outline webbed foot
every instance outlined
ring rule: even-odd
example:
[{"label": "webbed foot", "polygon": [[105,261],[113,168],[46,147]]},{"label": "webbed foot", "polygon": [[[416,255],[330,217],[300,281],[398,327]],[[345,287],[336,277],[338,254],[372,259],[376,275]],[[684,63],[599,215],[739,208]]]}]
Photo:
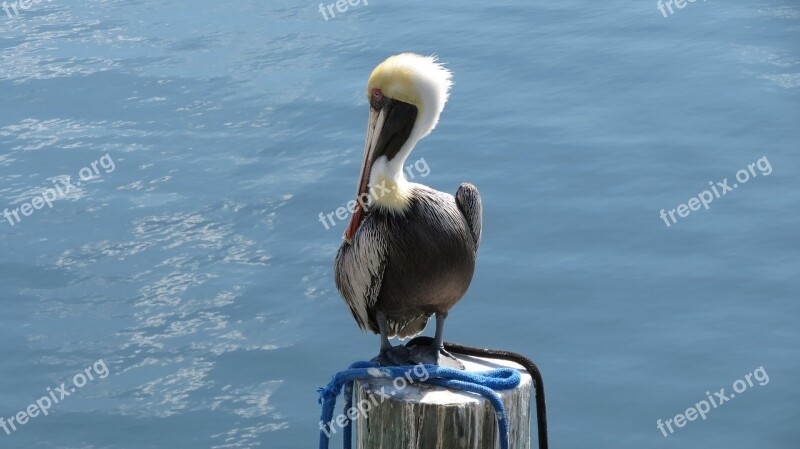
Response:
[{"label": "webbed foot", "polygon": [[410,360],[415,363],[422,364],[434,365],[461,370],[465,369],[464,365],[450,353],[443,349],[440,349],[433,346],[412,346],[410,349]]},{"label": "webbed foot", "polygon": [[413,364],[410,359],[410,350],[404,346],[400,345],[381,350],[380,354],[371,360],[383,366],[405,366]]}]

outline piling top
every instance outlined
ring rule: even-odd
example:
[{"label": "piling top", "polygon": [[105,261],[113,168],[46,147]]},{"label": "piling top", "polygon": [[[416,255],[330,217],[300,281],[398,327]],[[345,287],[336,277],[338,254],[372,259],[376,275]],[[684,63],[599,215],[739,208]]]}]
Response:
[{"label": "piling top", "polygon": [[[414,448],[437,449],[500,449],[502,445],[497,414],[490,400],[481,395],[408,380],[413,376],[392,378],[374,378],[356,381],[354,403],[364,407],[364,411],[356,414],[356,448],[361,449],[403,449]],[[495,391],[504,406],[508,420],[508,435],[509,447],[516,449],[530,449],[531,426],[530,415],[530,402],[532,390],[532,379],[525,369],[514,362],[455,354],[469,372],[483,372],[500,368],[517,369],[521,374],[521,383],[513,389]],[[417,371],[412,374],[424,377],[423,365],[405,368]]]},{"label": "piling top", "polygon": [[[407,382],[408,379],[377,378],[359,381],[360,386],[368,391],[381,391],[382,387],[384,393],[392,397],[392,401],[405,402],[420,404],[445,405],[464,405],[472,403],[482,403],[487,400],[482,396],[462,391],[458,391],[419,382]],[[521,382],[519,388],[530,389],[532,382],[531,377],[521,365],[511,361],[496,359],[490,359],[457,354],[453,354],[465,367],[465,371],[472,372],[481,372],[501,368],[513,368],[521,372]],[[421,368],[417,367],[417,373],[422,373]]]}]

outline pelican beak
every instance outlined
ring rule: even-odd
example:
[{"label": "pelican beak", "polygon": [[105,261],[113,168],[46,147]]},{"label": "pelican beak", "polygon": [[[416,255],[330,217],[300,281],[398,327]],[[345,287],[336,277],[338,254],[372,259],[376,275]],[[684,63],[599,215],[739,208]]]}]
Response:
[{"label": "pelican beak", "polygon": [[372,167],[375,161],[385,155],[389,161],[394,158],[406,142],[413,128],[417,115],[417,107],[408,103],[383,97],[379,89],[374,89],[370,110],[364,152],[361,167],[361,173],[357,191],[356,203],[351,220],[344,234],[344,240],[348,243],[352,243],[352,240],[368,209],[369,191],[369,183]]},{"label": "pelican beak", "polygon": [[344,237],[348,244],[352,243],[352,239],[363,218],[363,215],[367,206],[366,202],[369,198],[368,187],[371,170],[374,160],[375,147],[379,140],[381,131],[385,120],[385,114],[382,110],[370,109],[364,152],[361,167],[361,173],[358,185],[356,199],[356,203],[351,220],[345,232]]}]

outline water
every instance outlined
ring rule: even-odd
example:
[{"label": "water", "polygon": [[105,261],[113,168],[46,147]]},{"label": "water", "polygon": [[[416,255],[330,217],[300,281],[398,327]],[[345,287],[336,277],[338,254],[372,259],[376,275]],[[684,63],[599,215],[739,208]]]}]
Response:
[{"label": "water", "polygon": [[[319,411],[315,391],[333,372],[377,352],[377,337],[361,335],[333,286],[332,262],[344,224],[326,230],[317,218],[353,199],[367,113],[364,88],[370,70],[386,56],[403,51],[438,54],[455,73],[453,93],[438,128],[418,146],[411,159],[424,158],[431,170],[424,183],[452,193],[463,180],[479,186],[485,206],[484,234],[474,284],[448,320],[447,340],[524,352],[538,361],[547,382],[552,448],[652,447],[789,448],[800,442],[797,382],[800,378],[798,194],[800,91],[800,7],[790,0],[689,3],[665,19],[652,1],[466,2],[453,3],[369,1],[326,21],[313,2],[52,1],[38,2],[11,18],[0,13],[0,208],[30,207],[18,222],[0,219],[0,415],[6,420],[80,373],[87,384],[9,435],[0,430],[1,448],[315,448]],[[770,378],[665,438],[655,424],[690,407],[762,366]],[[767,175],[756,165],[747,183],[667,226],[659,215],[684,203],[765,156],[773,172]],[[88,178],[47,205],[33,199],[83,174]]]}]

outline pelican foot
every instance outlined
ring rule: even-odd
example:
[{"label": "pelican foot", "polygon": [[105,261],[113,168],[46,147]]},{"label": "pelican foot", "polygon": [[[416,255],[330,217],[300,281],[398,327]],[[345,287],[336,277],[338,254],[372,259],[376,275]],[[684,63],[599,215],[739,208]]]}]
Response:
[{"label": "pelican foot", "polygon": [[410,353],[409,349],[401,345],[392,347],[389,349],[382,350],[378,356],[372,359],[372,361],[383,366],[404,366],[412,364],[410,357]]},{"label": "pelican foot", "polygon": [[445,350],[430,346],[412,346],[410,349],[410,358],[413,363],[435,365],[450,368],[464,370],[465,368],[463,364],[451,354]]}]

